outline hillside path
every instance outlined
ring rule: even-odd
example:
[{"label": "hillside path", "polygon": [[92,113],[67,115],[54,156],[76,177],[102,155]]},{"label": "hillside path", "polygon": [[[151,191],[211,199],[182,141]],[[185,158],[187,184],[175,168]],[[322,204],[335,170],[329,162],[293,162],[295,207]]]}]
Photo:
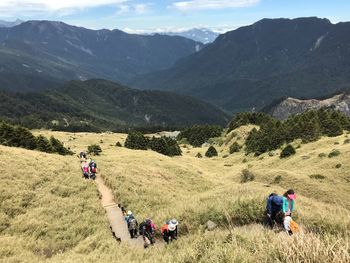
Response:
[{"label": "hillside path", "polygon": [[95,181],[97,185],[99,191],[101,195],[101,202],[106,211],[107,216],[110,223],[111,228],[117,238],[121,240],[121,242],[126,242],[133,246],[143,248],[143,240],[140,236],[136,239],[131,239],[128,230],[126,222],[125,222],[123,214],[117,203],[115,202],[114,197],[112,192],[105,184],[101,176],[97,176]]}]

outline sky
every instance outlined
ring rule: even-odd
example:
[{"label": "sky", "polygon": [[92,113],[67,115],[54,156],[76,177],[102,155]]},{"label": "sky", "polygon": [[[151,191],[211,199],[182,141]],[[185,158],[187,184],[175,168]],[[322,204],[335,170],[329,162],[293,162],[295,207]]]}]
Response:
[{"label": "sky", "polygon": [[334,23],[342,21],[350,21],[350,0],[0,0],[0,19],[9,21],[18,19],[27,20],[53,20],[94,29],[120,29],[128,32],[135,33],[170,31],[177,31],[197,27],[205,27],[219,32],[223,32],[253,23],[264,18],[290,18],[316,16],[329,19]]}]

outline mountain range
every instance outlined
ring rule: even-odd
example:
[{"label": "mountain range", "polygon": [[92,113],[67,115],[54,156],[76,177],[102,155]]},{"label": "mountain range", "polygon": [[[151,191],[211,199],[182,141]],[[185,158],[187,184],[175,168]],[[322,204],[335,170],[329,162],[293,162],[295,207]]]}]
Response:
[{"label": "mountain range", "polygon": [[200,42],[204,44],[208,44],[214,42],[215,40],[219,35],[220,34],[209,29],[203,28],[193,28],[193,29],[175,32],[170,32],[172,31],[166,32],[161,32],[160,34],[168,35],[173,36],[181,36],[186,38],[191,39],[197,42]]},{"label": "mountain range", "polygon": [[0,28],[0,89],[23,91],[52,88],[59,86],[68,80],[83,80],[95,78],[101,78],[119,82],[125,82],[140,74],[144,74],[168,68],[179,59],[201,50],[203,44],[183,37],[162,35],[158,34],[150,36],[128,34],[119,30],[93,30],[69,25],[61,22],[47,21],[28,21],[9,28]]},{"label": "mountain range", "polygon": [[336,91],[345,89],[350,86],[350,22],[333,24],[327,19],[309,17],[294,19],[264,19],[251,25],[239,28],[221,35],[211,44],[207,45],[200,51],[178,61],[175,65],[168,69],[146,75],[134,80],[132,86],[143,89],[151,89],[168,90],[200,98],[221,107],[230,112],[235,112],[256,109],[262,109],[277,99],[283,97],[293,97],[312,98],[332,94]]},{"label": "mountain range", "polygon": [[109,81],[96,79],[85,81],[70,81],[59,88],[37,92],[21,93],[15,93],[7,91],[0,91],[1,97],[0,118],[18,124],[31,128],[51,128],[60,130],[83,131],[113,130],[119,131],[131,128],[141,128],[160,127],[164,128],[175,127],[184,127],[196,124],[212,124],[225,125],[229,119],[228,115],[217,108],[200,100],[163,91],[143,91],[131,89]]}]

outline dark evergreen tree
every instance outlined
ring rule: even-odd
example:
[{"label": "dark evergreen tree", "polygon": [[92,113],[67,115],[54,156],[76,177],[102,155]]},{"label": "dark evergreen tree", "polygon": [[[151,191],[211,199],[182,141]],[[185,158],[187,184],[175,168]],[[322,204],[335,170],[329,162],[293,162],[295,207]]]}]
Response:
[{"label": "dark evergreen tree", "polygon": [[293,146],[289,144],[290,145],[288,145],[284,148],[280,154],[280,158],[286,158],[295,154],[296,152]]},{"label": "dark evergreen tree", "polygon": [[240,146],[237,142],[235,142],[230,146],[229,151],[229,153],[232,154],[236,152],[239,152],[241,147]]},{"label": "dark evergreen tree", "polygon": [[88,146],[88,154],[99,155],[100,155],[100,154],[102,151],[101,147],[99,145],[95,144]]},{"label": "dark evergreen tree", "polygon": [[151,150],[155,151],[164,155],[171,156],[181,155],[183,153],[182,152],[176,140],[173,139],[168,137],[164,137],[158,138],[153,137],[149,142],[149,146],[151,149]]},{"label": "dark evergreen tree", "polygon": [[210,158],[213,157],[218,156],[217,150],[214,148],[216,147],[210,146],[205,154],[205,156]]},{"label": "dark evergreen tree", "polygon": [[147,150],[148,146],[148,140],[142,133],[135,131],[129,133],[125,142],[125,147],[130,149],[141,150]]},{"label": "dark evergreen tree", "polygon": [[208,141],[208,139],[221,136],[221,135],[223,128],[219,126],[207,125],[203,126],[197,125],[195,125],[183,131],[178,135],[177,139],[180,140],[184,138],[186,138],[189,143],[193,146],[195,147],[199,147],[204,143]]},{"label": "dark evergreen tree", "polygon": [[41,135],[39,135],[36,140],[36,145],[37,145],[36,149],[40,151],[48,153],[52,153],[53,151],[53,150],[50,143],[48,139]]}]

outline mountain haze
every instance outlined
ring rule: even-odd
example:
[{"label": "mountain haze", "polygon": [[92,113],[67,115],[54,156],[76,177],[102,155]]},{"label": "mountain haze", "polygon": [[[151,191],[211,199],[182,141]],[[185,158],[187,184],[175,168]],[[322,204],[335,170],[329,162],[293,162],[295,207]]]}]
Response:
[{"label": "mountain haze", "polygon": [[204,28],[194,28],[192,29],[183,31],[175,32],[165,32],[160,34],[163,34],[173,36],[180,36],[188,38],[201,43],[206,44],[214,42],[215,40],[219,35],[219,33],[211,31],[211,30]]},{"label": "mountain haze", "polygon": [[0,28],[0,88],[19,91],[32,90],[55,87],[67,80],[84,80],[94,78],[102,78],[120,82],[124,82],[139,74],[143,74],[168,68],[179,59],[197,51],[203,44],[181,37],[174,37],[162,35],[146,36],[128,34],[119,30],[93,30],[69,25],[61,22],[47,21],[28,21],[16,26],[8,28]]},{"label": "mountain haze", "polygon": [[310,98],[330,94],[348,87],[350,83],[350,23],[344,23],[332,24],[329,20],[313,17],[308,18],[288,19],[265,19],[219,36],[214,43],[208,45],[199,52],[178,61],[172,68],[144,76],[134,81],[133,86],[140,88],[170,90],[197,97],[218,105],[229,111],[235,112],[255,108],[260,109],[268,105],[273,101],[279,98],[288,96]]}]

